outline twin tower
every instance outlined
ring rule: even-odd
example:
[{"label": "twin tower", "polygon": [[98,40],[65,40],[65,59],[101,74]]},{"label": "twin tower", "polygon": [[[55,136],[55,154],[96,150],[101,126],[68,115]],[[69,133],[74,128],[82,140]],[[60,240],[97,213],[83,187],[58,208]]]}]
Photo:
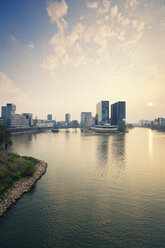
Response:
[{"label": "twin tower", "polygon": [[98,124],[102,124],[109,123],[112,125],[119,125],[124,119],[125,121],[126,115],[126,102],[124,101],[119,101],[111,105],[111,117],[110,119],[109,108],[109,101],[100,101],[96,106],[96,120]]}]

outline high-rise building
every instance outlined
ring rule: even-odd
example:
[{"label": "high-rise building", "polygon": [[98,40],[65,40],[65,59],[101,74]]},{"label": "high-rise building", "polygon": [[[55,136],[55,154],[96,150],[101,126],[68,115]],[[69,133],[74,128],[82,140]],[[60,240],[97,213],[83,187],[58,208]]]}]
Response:
[{"label": "high-rise building", "polygon": [[2,106],[1,109],[1,116],[5,121],[6,117],[6,106]]},{"label": "high-rise building", "polygon": [[2,106],[1,109],[1,117],[2,121],[1,119],[1,124],[4,123],[2,124],[6,124],[6,106]]},{"label": "high-rise building", "polygon": [[109,101],[102,101],[98,103],[97,102],[96,108],[96,112],[97,120],[98,124],[102,124],[109,123]]},{"label": "high-rise building", "polygon": [[111,105],[111,125],[119,125],[126,117],[126,102],[124,101],[121,101],[117,102]]},{"label": "high-rise building", "polygon": [[52,114],[48,114],[47,116],[47,120],[52,122]]},{"label": "high-rise building", "polygon": [[92,112],[81,112],[81,124],[82,126],[85,125],[87,118],[92,116]]},{"label": "high-rise building", "polygon": [[65,121],[67,125],[69,124],[71,119],[71,115],[68,113],[66,114],[65,115]]},{"label": "high-rise building", "polygon": [[2,117],[4,121],[4,124],[6,124],[8,128],[25,128],[29,127],[29,122],[26,117],[20,114],[16,114],[15,112],[16,110],[16,105],[9,103],[5,106],[2,106]]},{"label": "high-rise building", "polygon": [[4,120],[1,116],[0,118],[0,125],[1,125],[5,124]]},{"label": "high-rise building", "polygon": [[7,127],[12,127],[15,121],[14,118],[15,117],[16,105],[12,104],[13,103],[8,103],[6,106],[6,120],[5,120]]}]

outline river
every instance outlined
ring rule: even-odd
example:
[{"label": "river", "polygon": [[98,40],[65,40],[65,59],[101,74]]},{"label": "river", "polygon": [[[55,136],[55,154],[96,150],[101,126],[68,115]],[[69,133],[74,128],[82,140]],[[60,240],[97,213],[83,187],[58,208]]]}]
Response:
[{"label": "river", "polygon": [[79,129],[62,130],[58,133],[50,133],[28,134],[13,136],[13,142],[12,151],[25,155],[36,157],[47,162],[48,166],[47,172],[33,188],[32,191],[24,195],[8,212],[4,217],[0,219],[0,248],[165,248],[165,133],[139,128],[134,128],[128,134],[98,135],[81,133]]}]

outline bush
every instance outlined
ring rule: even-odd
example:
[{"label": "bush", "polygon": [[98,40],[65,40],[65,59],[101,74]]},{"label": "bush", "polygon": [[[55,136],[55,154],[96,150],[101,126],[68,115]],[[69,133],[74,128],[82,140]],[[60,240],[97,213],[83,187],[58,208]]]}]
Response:
[{"label": "bush", "polygon": [[11,133],[7,128],[5,125],[0,124],[0,146],[5,146],[6,151],[9,145],[12,145],[11,137]]},{"label": "bush", "polygon": [[38,162],[40,161],[36,159],[31,157],[22,157],[17,154],[10,154],[10,161],[16,162],[15,161],[15,159],[19,159],[20,157],[21,161],[23,159],[26,164],[26,166],[22,168],[15,172],[13,171],[9,173],[9,174],[4,177],[3,177],[4,175],[2,173],[0,180],[1,178],[0,185],[0,198],[2,199],[6,190],[13,186],[13,183],[18,180],[19,180],[24,177],[28,177],[33,176],[36,170],[36,164],[40,163]]},{"label": "bush", "polygon": [[27,177],[31,176],[35,173],[36,169],[35,165],[31,164],[30,164],[22,170],[21,176],[23,177]]}]

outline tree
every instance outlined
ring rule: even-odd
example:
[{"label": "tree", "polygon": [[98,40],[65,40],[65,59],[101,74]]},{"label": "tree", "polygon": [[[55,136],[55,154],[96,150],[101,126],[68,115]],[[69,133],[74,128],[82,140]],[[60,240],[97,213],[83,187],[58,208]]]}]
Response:
[{"label": "tree", "polygon": [[7,128],[5,125],[0,125],[0,146],[4,146],[7,151],[8,146],[11,145],[12,145],[11,137],[11,133]]},{"label": "tree", "polygon": [[127,131],[126,130],[126,125],[124,120],[122,120],[118,126],[118,131],[123,132]]}]

